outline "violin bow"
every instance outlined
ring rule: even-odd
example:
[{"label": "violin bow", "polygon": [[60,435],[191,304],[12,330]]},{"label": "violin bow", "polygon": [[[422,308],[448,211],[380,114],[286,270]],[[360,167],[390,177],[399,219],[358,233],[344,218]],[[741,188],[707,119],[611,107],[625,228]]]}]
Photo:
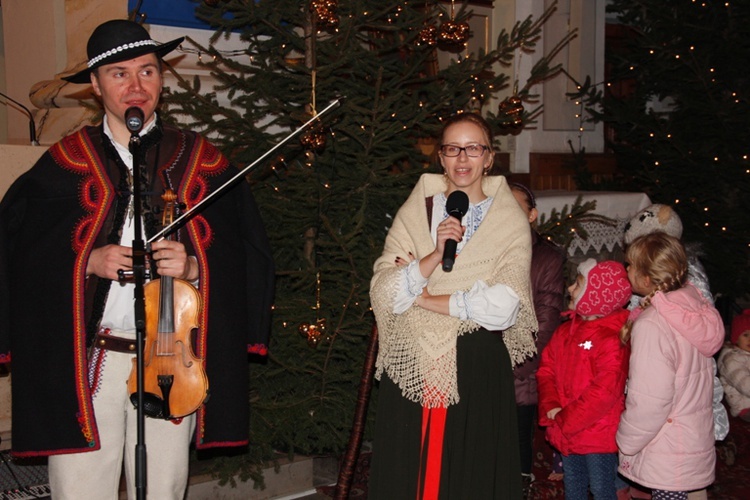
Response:
[{"label": "violin bow", "polygon": [[249,171],[296,135],[320,118],[323,114],[340,105],[342,98],[333,101],[325,108],[310,119],[254,161],[217,189],[184,213],[167,226],[148,239],[146,243],[151,243],[156,240],[162,238],[173,228],[210,200],[221,193],[238,179],[246,175]]}]

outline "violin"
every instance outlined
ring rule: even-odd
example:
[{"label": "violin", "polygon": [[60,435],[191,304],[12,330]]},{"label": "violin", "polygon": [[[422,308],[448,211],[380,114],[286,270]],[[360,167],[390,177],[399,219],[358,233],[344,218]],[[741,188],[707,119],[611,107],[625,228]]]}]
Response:
[{"label": "violin", "polygon": [[[203,360],[195,356],[192,346],[191,332],[199,326],[198,320],[202,305],[200,296],[196,288],[187,281],[167,276],[162,276],[144,285],[145,315],[146,324],[143,355],[143,411],[149,417],[169,419],[177,419],[193,413],[209,398],[208,378],[203,367]],[[165,203],[162,219],[163,226],[169,225],[174,219],[177,195],[168,188],[162,196]],[[137,406],[137,358],[134,358],[128,385],[131,402]]]}]

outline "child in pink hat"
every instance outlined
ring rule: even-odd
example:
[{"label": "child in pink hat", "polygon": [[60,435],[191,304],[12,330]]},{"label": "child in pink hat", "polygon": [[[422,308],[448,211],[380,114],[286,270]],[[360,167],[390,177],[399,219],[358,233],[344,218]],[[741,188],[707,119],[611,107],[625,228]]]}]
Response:
[{"label": "child in pink hat", "polygon": [[595,499],[615,498],[616,490],[617,446],[615,437],[621,413],[624,408],[624,389],[628,371],[629,349],[619,340],[619,333],[629,314],[624,307],[632,293],[626,270],[621,263],[613,261],[596,262],[593,258],[579,264],[577,279],[568,289],[570,296],[568,315],[573,319],[560,325],[542,354],[537,376],[539,397],[539,425],[546,427],[546,438],[563,456],[565,498],[587,498],[590,490]]}]

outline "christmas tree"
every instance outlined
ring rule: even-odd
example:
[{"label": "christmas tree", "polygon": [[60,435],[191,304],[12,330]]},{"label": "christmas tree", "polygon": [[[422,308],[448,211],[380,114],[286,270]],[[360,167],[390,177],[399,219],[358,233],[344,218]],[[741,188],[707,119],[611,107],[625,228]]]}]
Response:
[{"label": "christmas tree", "polygon": [[626,34],[619,43],[608,46],[606,57],[610,72],[605,86],[585,86],[583,90],[595,119],[603,121],[612,132],[610,145],[618,160],[618,168],[623,177],[617,181],[619,189],[646,191],[654,202],[673,205],[684,223],[683,240],[689,243],[699,243],[702,250],[701,260],[707,269],[713,293],[730,298],[745,296],[750,288],[750,145],[750,83],[744,66],[750,55],[750,3],[742,1],[717,2],[613,0],[607,9],[617,15],[620,30]]},{"label": "christmas tree", "polygon": [[[292,453],[341,453],[349,439],[362,367],[373,323],[368,294],[373,262],[379,256],[392,218],[421,174],[429,168],[430,156],[441,120],[456,112],[478,112],[489,99],[512,86],[505,72],[520,50],[533,51],[553,6],[539,20],[526,19],[498,36],[495,48],[465,55],[469,10],[437,3],[384,0],[321,1],[303,2],[284,0],[227,0],[202,3],[196,14],[216,28],[214,40],[235,32],[247,46],[245,59],[229,57],[212,47],[198,47],[210,60],[205,64],[220,83],[216,89],[202,89],[199,80],[184,81],[166,97],[169,112],[181,115],[181,121],[205,132],[239,166],[250,164],[337,98],[342,104],[315,122],[249,174],[272,243],[277,270],[277,284],[270,354],[265,364],[251,366],[252,451],[241,460],[266,459],[271,449]],[[497,129],[520,131],[541,109],[524,110],[523,101],[533,98],[533,86],[560,71],[549,60],[571,37],[565,38],[536,64],[528,81],[517,85],[511,112],[484,112]],[[436,50],[448,50],[455,56],[447,67],[437,67]],[[231,105],[221,106],[216,94],[226,93]]]}]

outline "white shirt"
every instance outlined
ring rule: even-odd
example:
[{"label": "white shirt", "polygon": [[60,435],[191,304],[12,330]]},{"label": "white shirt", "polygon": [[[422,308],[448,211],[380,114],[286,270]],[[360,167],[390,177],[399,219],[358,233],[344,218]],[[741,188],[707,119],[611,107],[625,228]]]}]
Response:
[{"label": "white shirt", "polygon": [[[449,300],[450,315],[465,320],[472,320],[488,330],[505,330],[515,323],[520,303],[518,295],[509,287],[503,284],[488,286],[483,280],[478,280],[469,291],[457,291],[452,294]],[[393,313],[401,314],[411,307],[429,281],[421,275],[418,260],[413,260],[402,270],[399,289],[394,302]],[[492,196],[475,205],[471,203],[461,222],[466,228],[463,238],[457,245],[457,254],[466,245],[478,228],[493,201]],[[449,215],[445,210],[446,198],[442,192],[433,197],[432,221],[439,221],[432,224],[431,232],[434,243],[437,239],[437,225]]]},{"label": "white shirt", "polygon": [[[100,327],[110,328],[118,334],[125,332],[135,332],[135,307],[134,303],[135,283],[123,283],[113,280],[111,284]],[[129,170],[132,178],[133,172],[133,158],[128,148],[115,142],[105,113],[103,121],[103,129],[106,136],[110,138],[122,160]],[[120,245],[131,247],[135,236],[134,220],[130,217],[125,218]],[[142,136],[150,131],[156,124],[155,117],[150,123],[144,126],[140,134]],[[141,231],[143,234],[143,224],[141,224]]]}]

